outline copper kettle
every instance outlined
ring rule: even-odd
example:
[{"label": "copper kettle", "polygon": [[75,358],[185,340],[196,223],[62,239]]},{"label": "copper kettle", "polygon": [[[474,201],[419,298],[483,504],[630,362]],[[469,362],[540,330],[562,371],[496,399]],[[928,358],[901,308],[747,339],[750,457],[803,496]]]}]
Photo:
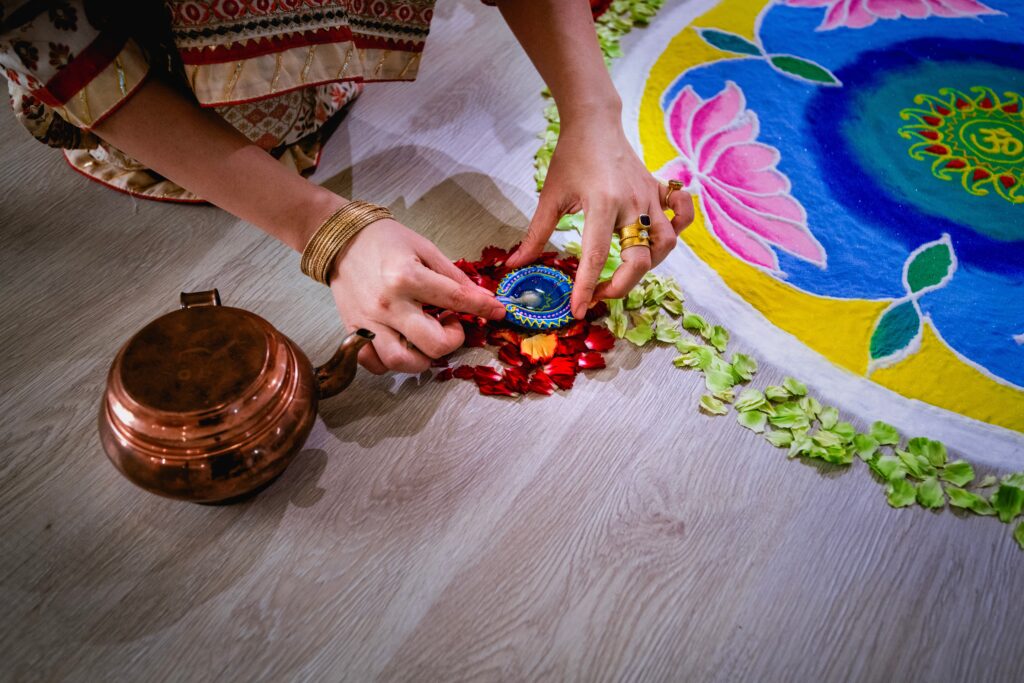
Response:
[{"label": "copper kettle", "polygon": [[244,310],[221,305],[218,290],[181,294],[181,308],[151,321],[121,348],[110,369],[99,415],[100,440],[110,460],[130,481],[151,492],[168,497],[202,503],[228,502],[260,490],[280,475],[304,443],[314,423],[319,399],[333,396],[347,387],[355,376],[357,351],[374,337],[368,330],[359,329],[344,339],[336,354],[325,364],[315,369],[297,345],[259,316]]}]

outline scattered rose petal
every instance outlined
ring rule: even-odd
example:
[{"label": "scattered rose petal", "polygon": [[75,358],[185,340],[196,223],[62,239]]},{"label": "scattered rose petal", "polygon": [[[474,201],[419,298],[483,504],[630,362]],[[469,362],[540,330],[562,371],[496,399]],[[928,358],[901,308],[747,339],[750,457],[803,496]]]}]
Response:
[{"label": "scattered rose petal", "polygon": [[502,381],[502,373],[497,369],[491,366],[483,365],[478,365],[473,367],[473,373],[474,380],[477,384],[492,383],[496,383]]},{"label": "scattered rose petal", "polygon": [[554,384],[551,377],[542,371],[536,371],[529,381],[529,391],[545,395],[551,395],[554,391]]},{"label": "scattered rose petal", "polygon": [[577,364],[580,369],[596,369],[605,368],[606,364],[603,355],[595,351],[580,353],[577,359]]},{"label": "scattered rose petal", "polygon": [[518,393],[527,393],[529,390],[529,378],[528,371],[522,368],[506,368],[504,372],[505,383],[511,388]]},{"label": "scattered rose petal", "polygon": [[476,347],[482,347],[486,346],[487,336],[485,328],[480,326],[463,324],[465,340],[463,346],[471,348]]},{"label": "scattered rose petal", "polygon": [[585,321],[578,321],[558,332],[559,336],[568,337],[572,337],[585,336],[589,328],[589,324]]},{"label": "scattered rose petal", "polygon": [[614,347],[615,337],[606,327],[593,325],[590,329],[585,340],[585,344],[586,348],[592,351],[607,351]]},{"label": "scattered rose petal", "polygon": [[454,376],[454,372],[452,368],[449,367],[442,370],[436,375],[434,379],[439,382],[443,382],[451,380]]},{"label": "scattered rose petal", "polygon": [[449,364],[449,356],[443,356],[436,359],[431,360],[431,366],[434,367],[446,368]]},{"label": "scattered rose petal", "polygon": [[520,334],[506,327],[488,331],[488,344],[499,346],[505,343],[511,343],[518,346],[522,338]]},{"label": "scattered rose petal", "polygon": [[499,350],[498,357],[501,362],[507,365],[515,367],[521,367],[528,362],[521,352],[518,345],[507,343],[501,346]]},{"label": "scattered rose petal", "polygon": [[454,368],[452,373],[453,377],[466,380],[473,379],[475,373],[473,366],[465,365]]},{"label": "scattered rose petal", "polygon": [[555,352],[555,356],[573,356],[586,350],[585,340],[581,337],[560,337]]},{"label": "scattered rose petal", "polygon": [[498,383],[493,384],[488,384],[478,385],[480,393],[486,395],[491,395],[515,397],[519,395],[509,387],[504,384]]},{"label": "scattered rose petal", "polygon": [[605,301],[602,300],[588,309],[585,318],[587,321],[592,322],[609,315],[609,308]]}]

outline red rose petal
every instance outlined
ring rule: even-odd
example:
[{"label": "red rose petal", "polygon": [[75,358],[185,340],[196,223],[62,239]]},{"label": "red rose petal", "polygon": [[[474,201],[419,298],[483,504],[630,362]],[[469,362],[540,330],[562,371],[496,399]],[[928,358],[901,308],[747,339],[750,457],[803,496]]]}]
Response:
[{"label": "red rose petal", "polygon": [[521,352],[517,344],[506,343],[501,346],[499,350],[498,357],[501,362],[511,366],[518,367],[526,365],[527,361]]},{"label": "red rose petal", "polygon": [[449,363],[449,356],[443,356],[440,358],[432,359],[431,364],[432,367],[438,367],[443,368],[448,367]]},{"label": "red rose petal", "polygon": [[586,350],[587,349],[583,337],[559,337],[555,352],[555,356],[573,356]]},{"label": "red rose petal", "polygon": [[500,346],[506,343],[514,344],[518,346],[522,339],[521,335],[511,329],[506,327],[502,327],[488,331],[488,343],[492,345]]},{"label": "red rose petal", "polygon": [[579,264],[577,257],[568,257],[564,258],[554,259],[549,265],[571,277],[575,277]]},{"label": "red rose petal", "polygon": [[502,375],[500,371],[492,366],[482,365],[473,366],[474,375],[474,379],[478,384],[485,383],[494,383],[502,381]]},{"label": "red rose petal", "polygon": [[575,380],[575,375],[550,375],[551,379],[558,388],[564,390],[568,390],[572,388]]},{"label": "red rose petal", "polygon": [[470,348],[486,346],[487,336],[486,330],[483,326],[469,325],[464,323],[463,328],[465,339],[463,346]]},{"label": "red rose petal", "polygon": [[585,319],[592,322],[608,315],[609,311],[607,304],[603,301],[600,301],[589,309],[586,314]]},{"label": "red rose petal", "polygon": [[571,325],[563,329],[558,332],[559,336],[566,337],[573,337],[584,336],[588,333],[589,324],[585,321],[576,321]]},{"label": "red rose petal", "polygon": [[479,286],[492,292],[495,292],[498,286],[498,282],[493,278],[483,275],[471,275],[470,278],[473,282]]},{"label": "red rose petal", "polygon": [[556,356],[543,366],[543,370],[553,378],[568,376],[575,376],[577,369],[577,364],[575,359],[561,356]]},{"label": "red rose petal", "polygon": [[520,368],[506,368],[504,374],[505,384],[518,393],[525,393],[529,391],[529,376],[527,370]]},{"label": "red rose petal", "polygon": [[489,265],[494,265],[503,264],[509,255],[510,253],[499,247],[491,245],[484,248],[481,255],[481,261]]},{"label": "red rose petal", "polygon": [[580,369],[596,369],[605,368],[606,364],[603,355],[595,351],[580,353],[577,359],[577,364]]},{"label": "red rose petal", "polygon": [[480,393],[486,395],[492,395],[514,397],[519,395],[509,387],[500,383],[493,384],[488,384],[478,385]]},{"label": "red rose petal", "polygon": [[466,380],[474,378],[474,370],[473,366],[466,365],[462,365],[454,368],[452,373],[453,377]]},{"label": "red rose petal", "polygon": [[468,275],[473,275],[478,274],[475,264],[469,262],[464,259],[460,259],[454,262],[454,265]]},{"label": "red rose petal", "polygon": [[614,347],[615,341],[615,336],[605,327],[597,325],[593,325],[590,330],[585,339],[585,344],[586,348],[592,351],[606,351]]},{"label": "red rose petal", "polygon": [[545,395],[551,395],[554,390],[554,384],[550,376],[542,371],[538,371],[529,379],[529,391]]},{"label": "red rose petal", "polygon": [[442,382],[448,381],[452,379],[454,375],[453,369],[449,367],[442,370],[434,376],[435,381]]}]

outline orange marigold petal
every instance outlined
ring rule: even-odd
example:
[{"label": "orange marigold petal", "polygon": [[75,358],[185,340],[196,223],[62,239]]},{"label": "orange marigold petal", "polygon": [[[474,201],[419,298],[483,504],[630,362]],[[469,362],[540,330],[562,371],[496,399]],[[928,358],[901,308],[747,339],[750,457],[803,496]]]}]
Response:
[{"label": "orange marigold petal", "polygon": [[543,333],[524,338],[520,343],[520,351],[532,362],[543,362],[549,360],[554,356],[558,341],[557,335],[553,333]]}]

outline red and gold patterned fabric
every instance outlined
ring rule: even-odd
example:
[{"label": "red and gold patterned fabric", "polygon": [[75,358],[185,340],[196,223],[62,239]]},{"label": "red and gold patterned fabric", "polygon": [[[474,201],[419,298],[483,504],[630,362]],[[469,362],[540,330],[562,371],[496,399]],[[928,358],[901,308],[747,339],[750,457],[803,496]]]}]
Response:
[{"label": "red and gold patterned fabric", "polygon": [[15,115],[38,140],[63,149],[72,166],[91,178],[134,195],[180,201],[202,201],[99,140],[89,131],[126,101],[154,70],[188,88],[201,106],[213,108],[245,136],[300,172],[311,172],[317,161],[326,124],[360,93],[364,82],[414,80],[433,11],[434,0],[133,0],[130,6],[96,0],[0,0],[0,67],[7,78]]}]

